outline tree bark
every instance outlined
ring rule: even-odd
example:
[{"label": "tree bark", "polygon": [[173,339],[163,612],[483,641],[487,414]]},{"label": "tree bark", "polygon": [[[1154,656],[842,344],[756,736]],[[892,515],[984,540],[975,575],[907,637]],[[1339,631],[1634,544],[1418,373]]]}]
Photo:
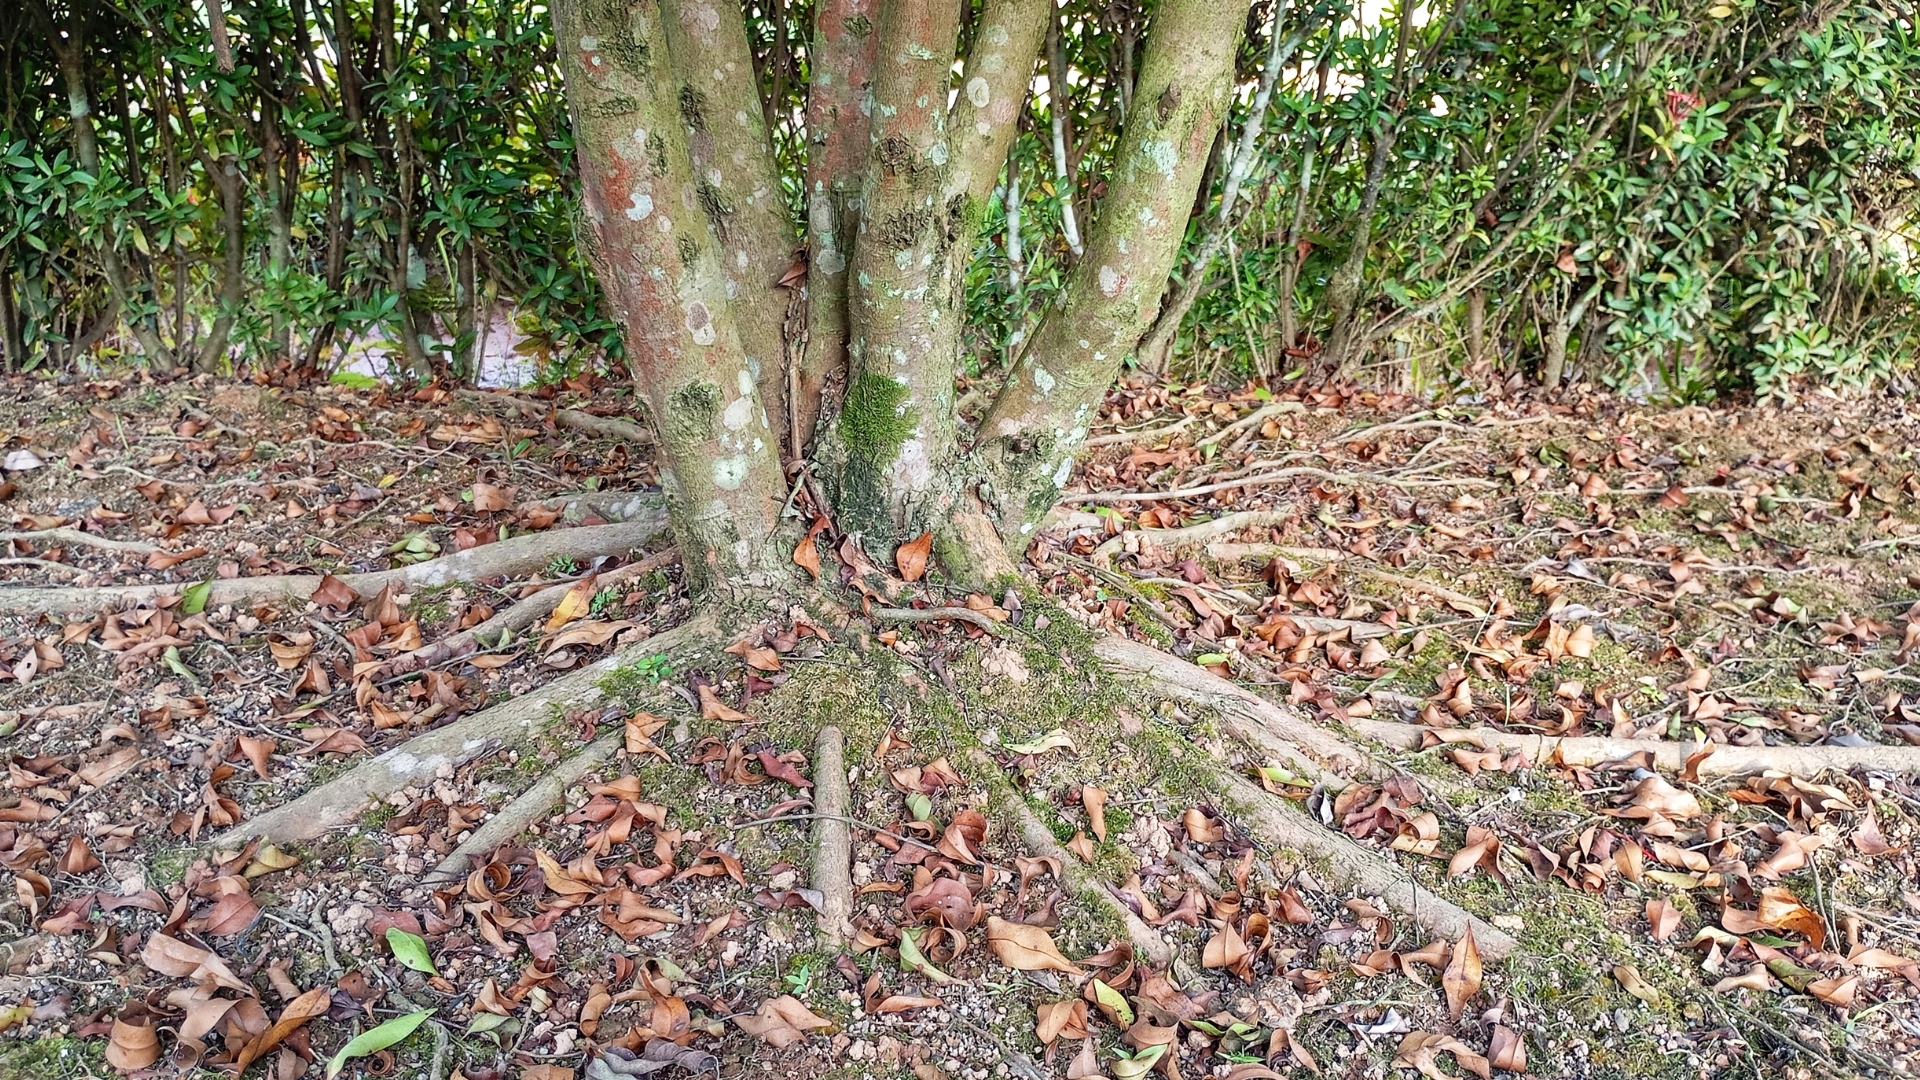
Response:
[{"label": "tree bark", "polygon": [[0,249],[0,353],[4,353],[4,369],[13,372],[25,370],[26,365],[24,338],[15,290],[15,275],[13,270],[11,248]]},{"label": "tree bark", "polygon": [[1241,185],[1250,171],[1256,140],[1263,127],[1277,77],[1311,24],[1284,39],[1280,33],[1284,9],[1276,18],[1258,88],[1231,154],[1218,209],[1180,287],[1161,311],[1138,350],[1141,369],[1160,374],[1168,369],[1173,345],[1183,321],[1204,291],[1213,258],[1225,247],[1234,226],[1233,214]]},{"label": "tree bark", "polygon": [[760,401],[758,384],[737,330],[718,237],[702,210],[666,36],[657,9],[593,0],[561,0],[553,10],[579,161],[589,257],[624,328],[628,358],[658,434],[663,487],[690,580],[698,590],[730,584],[764,586],[787,555],[774,545],[785,486],[777,436]]},{"label": "tree bark", "polygon": [[[721,265],[748,371],[758,380],[760,401],[770,417],[785,417],[788,376],[784,366],[787,298],[779,282],[789,268],[800,238],[788,211],[755,78],[742,8],[736,4],[706,0],[662,0],[660,13],[678,86],[680,119],[691,130],[688,140],[699,206],[721,244]],[[785,432],[785,424],[773,423],[775,433]]]},{"label": "tree bark", "polygon": [[806,117],[809,135],[805,180],[807,216],[807,343],[792,383],[793,426],[809,444],[830,399],[837,399],[846,385],[848,328],[848,268],[859,218],[859,200],[868,144],[864,107],[878,42],[872,18],[872,0],[817,0]]},{"label": "tree bark", "polygon": [[959,6],[942,0],[899,0],[882,8],[869,118],[871,146],[862,193],[862,215],[853,255],[850,289],[850,381],[825,467],[841,528],[877,539],[914,536],[916,525],[932,518],[946,463],[955,445],[954,394],[955,356],[937,346],[946,328],[965,318],[949,279],[951,228],[960,208],[942,200],[952,165],[947,132],[947,96],[959,30]]},{"label": "tree bark", "polygon": [[1477,369],[1485,356],[1485,306],[1486,297],[1484,289],[1474,288],[1468,293],[1467,326],[1465,341],[1469,368]]},{"label": "tree bark", "polygon": [[1059,201],[1063,237],[1074,257],[1079,259],[1084,253],[1074,202],[1074,183],[1067,151],[1066,120],[1067,71],[1060,31],[1060,15],[1050,11],[1046,29],[1048,92],[1051,145],[1057,197]]},{"label": "tree bark", "polygon": [[1232,84],[1234,59],[1249,4],[1243,0],[1174,0],[1160,7],[1150,32],[1129,118],[1118,145],[1109,190],[1088,238],[1086,255],[1075,268],[1059,303],[1047,314],[982,423],[976,457],[987,478],[987,508],[1006,544],[1022,547],[1035,522],[1051,507],[1070,472],[1074,451],[1085,439],[1094,408],[1156,314],[1216,132],[1223,121]]}]

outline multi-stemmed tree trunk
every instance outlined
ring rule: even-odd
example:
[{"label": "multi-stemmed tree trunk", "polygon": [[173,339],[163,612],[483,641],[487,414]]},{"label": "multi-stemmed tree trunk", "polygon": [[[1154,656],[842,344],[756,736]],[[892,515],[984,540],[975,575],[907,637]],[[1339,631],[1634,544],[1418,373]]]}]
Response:
[{"label": "multi-stemmed tree trunk", "polygon": [[[1015,136],[1054,0],[819,0],[807,69],[805,231],[790,215],[739,7],[720,0],[559,0],[554,12],[581,162],[586,247],[625,326],[627,353],[652,425],[680,560],[708,605],[686,623],[643,644],[678,663],[705,663],[741,630],[732,591],[799,591],[795,543],[811,542],[816,521],[788,520],[789,506],[820,512],[881,562],[931,533],[940,564],[958,582],[998,577],[1057,498],[1102,395],[1153,321],[1227,105],[1249,0],[1163,0],[1154,10],[1106,183],[1066,283],[978,419],[959,416],[954,393],[964,340],[962,283]],[[513,699],[426,732],[237,827],[232,835],[308,841],[417,778],[487,747],[524,744],[555,715],[603,701],[600,679],[630,659],[618,653]],[[1341,771],[1377,768],[1365,750],[1204,670],[1123,638],[1105,638],[1089,660],[1211,710],[1248,751],[1339,787]],[[1220,759],[1214,784],[1267,839],[1313,854],[1334,883],[1387,901],[1429,931],[1454,939],[1471,927],[1483,955],[1496,958],[1516,946],[1506,933],[1419,889],[1398,867],[1310,820]],[[503,573],[599,543],[625,548],[658,530],[654,519],[623,523],[498,543],[402,570],[442,581]],[[467,858],[512,838],[621,743],[616,729],[581,747],[485,823],[433,873],[461,874]],[[1127,924],[1138,955],[1164,965],[1169,946],[1069,858],[1060,860],[1076,891]],[[212,586],[209,603],[289,585],[254,578]],[[69,590],[38,590],[39,611],[98,602]],[[845,869],[846,853],[820,830],[815,866]],[[530,626],[552,608],[516,605]],[[354,589],[382,588],[390,576],[350,580]],[[818,776],[845,774],[817,756]],[[924,614],[875,608],[883,620]]]},{"label": "multi-stemmed tree trunk", "polygon": [[[590,255],[625,328],[628,357],[657,435],[672,524],[698,587],[789,581],[797,525],[781,520],[796,484],[811,483],[839,525],[879,557],[930,531],[947,574],[978,580],[1018,549],[1056,499],[1101,396],[1156,315],[1204,167],[1227,107],[1249,0],[1165,0],[1155,9],[1108,186],[1063,294],[1015,361],[998,396],[975,425],[956,413],[954,386],[963,346],[963,280],[1021,117],[1054,6],[1050,0],[988,0],[979,8],[953,0],[820,0],[809,52],[804,228],[788,210],[739,6],[715,0],[561,0],[553,8],[578,149]],[[797,252],[805,252],[804,318],[793,318],[783,280]]]}]

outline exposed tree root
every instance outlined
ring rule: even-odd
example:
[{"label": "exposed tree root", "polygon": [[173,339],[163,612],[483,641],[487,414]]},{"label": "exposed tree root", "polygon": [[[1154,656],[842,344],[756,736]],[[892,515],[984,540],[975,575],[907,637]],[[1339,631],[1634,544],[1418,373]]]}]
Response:
[{"label": "exposed tree root", "polygon": [[1433,597],[1459,608],[1484,611],[1486,605],[1465,594],[1419,578],[1390,572],[1369,563],[1357,561],[1347,553],[1335,549],[1297,548],[1265,543],[1242,543],[1220,542],[1206,545],[1207,554],[1222,562],[1267,559],[1278,557],[1312,562],[1339,563],[1349,572],[1395,587]]},{"label": "exposed tree root", "polygon": [[563,798],[567,788],[608,759],[624,742],[624,727],[615,727],[563,758],[528,789],[494,814],[423,878],[428,885],[445,883],[461,878],[476,861],[502,844],[524,833]]},{"label": "exposed tree root", "polygon": [[33,933],[13,941],[0,944],[0,974],[14,973],[24,969],[51,939],[49,934]]},{"label": "exposed tree root", "polygon": [[556,408],[505,393],[474,390],[460,390],[455,393],[461,399],[478,403],[503,404],[532,419],[552,422],[555,427],[597,437],[611,439],[637,445],[650,445],[653,440],[652,433],[643,425],[615,417],[604,417],[574,409]]},{"label": "exposed tree root", "polygon": [[1137,956],[1144,957],[1157,968],[1166,968],[1173,960],[1173,949],[1163,936],[1112,894],[1106,883],[1102,881],[1077,857],[1064,849],[1047,826],[1037,817],[1008,780],[999,765],[984,750],[974,749],[970,754],[971,759],[989,779],[1003,807],[1014,815],[1021,840],[1038,855],[1051,859],[1061,868],[1060,873],[1072,896],[1098,903],[1127,927],[1129,941]]},{"label": "exposed tree root", "polygon": [[53,528],[0,533],[0,542],[26,541],[41,544],[61,544],[76,545],[143,555],[156,553],[165,549],[141,542],[117,540],[68,527]]},{"label": "exposed tree root", "polygon": [[822,894],[817,930],[828,945],[837,947],[849,939],[855,898],[851,869],[852,843],[848,816],[852,800],[845,758],[845,739],[839,727],[823,726],[816,739],[813,758],[814,847],[811,886]]},{"label": "exposed tree root", "polygon": [[1346,570],[1393,587],[1423,594],[1462,608],[1484,611],[1485,605],[1460,592],[1414,577],[1397,574],[1360,560],[1339,549],[1297,547],[1268,543],[1237,543],[1220,540],[1248,528],[1279,525],[1292,515],[1277,511],[1253,510],[1234,512],[1183,527],[1167,529],[1137,529],[1124,531],[1103,541],[1088,557],[1097,565],[1107,566],[1132,538],[1176,553],[1204,547],[1208,555],[1222,562],[1279,558],[1314,563],[1341,564]]},{"label": "exposed tree root", "polygon": [[1060,501],[1075,504],[1106,504],[1184,499],[1245,487],[1256,487],[1298,477],[1304,477],[1342,484],[1366,483],[1406,490],[1462,488],[1482,489],[1498,487],[1493,481],[1469,477],[1402,477],[1385,474],[1359,473],[1342,473],[1311,466],[1293,466],[1258,474],[1168,491],[1114,491],[1063,493]]},{"label": "exposed tree root", "polygon": [[1643,753],[1652,754],[1654,768],[1679,773],[1695,753],[1710,748],[1712,752],[1695,764],[1695,776],[1741,776],[1773,772],[1809,777],[1826,770],[1862,769],[1902,773],[1920,773],[1920,747],[1884,745],[1856,746],[1740,746],[1679,740],[1651,740],[1580,736],[1549,736],[1484,729],[1431,728],[1415,724],[1354,718],[1346,726],[1386,745],[1407,751],[1451,743],[1524,756],[1536,764],[1555,760],[1568,765],[1593,766]]},{"label": "exposed tree root", "polygon": [[1188,416],[1170,424],[1157,427],[1146,427],[1115,431],[1091,437],[1084,441],[1083,446],[1090,448],[1142,442],[1151,442],[1184,429],[1195,422],[1196,417]]},{"label": "exposed tree root", "polygon": [[[609,553],[642,547],[667,529],[664,511],[613,524],[530,533],[418,563],[381,571],[341,576],[341,580],[361,595],[371,595],[392,582],[409,587],[433,587],[527,574],[562,558],[584,563]],[[36,587],[0,589],[0,614],[70,616],[94,614],[104,608],[115,608],[182,593],[187,584],[167,584],[96,587]],[[308,599],[321,580],[315,575],[274,575],[213,580],[208,605]]]},{"label": "exposed tree root", "polygon": [[[377,683],[393,677],[461,658],[478,651],[489,642],[499,642],[504,634],[522,631],[552,614],[576,582],[568,581],[554,585],[515,603],[505,610],[475,626],[408,653],[390,659],[366,677]],[[616,586],[678,561],[678,550],[670,548],[600,575],[595,581],[602,587]]]},{"label": "exposed tree root", "polygon": [[[1252,510],[1232,512],[1209,520],[1178,528],[1126,530],[1103,541],[1089,557],[1098,565],[1108,565],[1114,555],[1121,551],[1129,539],[1136,539],[1175,552],[1201,547],[1218,538],[1233,535],[1244,529],[1279,525],[1289,516],[1278,511]],[[1315,557],[1303,554],[1295,557],[1310,558]],[[1328,552],[1338,558],[1341,554]]]},{"label": "exposed tree root", "polygon": [[1115,672],[1147,678],[1155,692],[1215,711],[1227,732],[1257,750],[1272,756],[1296,775],[1307,780],[1324,780],[1337,789],[1346,786],[1343,774],[1371,775],[1377,769],[1369,754],[1293,712],[1216,675],[1154,647],[1117,636],[1105,636],[1094,644],[1095,655]]},{"label": "exposed tree root", "polygon": [[558,496],[545,500],[541,505],[562,515],[562,519],[570,524],[620,522],[647,519],[664,514],[664,499],[658,492],[590,491]]},{"label": "exposed tree root", "polygon": [[1487,960],[1501,960],[1518,948],[1518,942],[1510,935],[1424,888],[1391,860],[1307,816],[1292,805],[1232,771],[1223,769],[1219,774],[1235,812],[1253,819],[1244,823],[1250,833],[1274,848],[1292,849],[1317,862],[1313,869],[1326,875],[1335,887],[1384,899],[1388,905],[1434,935],[1454,942],[1460,939],[1471,925],[1481,955]]},{"label": "exposed tree root", "polygon": [[352,823],[370,802],[380,800],[413,783],[432,779],[443,766],[455,767],[497,750],[528,745],[567,711],[597,704],[605,698],[600,682],[619,668],[656,653],[668,653],[681,668],[694,652],[720,646],[719,621],[710,615],[698,615],[687,623],[554,680],[526,694],[463,717],[443,727],[423,733],[360,764],[299,797],[231,829],[215,841],[227,846],[257,835],[279,843],[314,840],[332,829]]},{"label": "exposed tree root", "polygon": [[[1275,757],[1295,775],[1333,787],[1343,786],[1339,773],[1369,775],[1378,769],[1369,754],[1285,709],[1200,668],[1144,644],[1108,636],[1095,643],[1095,655],[1116,672],[1145,677],[1155,691],[1214,710],[1226,732],[1255,750]],[[1215,773],[1238,809],[1253,817],[1249,830],[1271,845],[1291,848],[1320,861],[1334,886],[1377,896],[1434,934],[1456,941],[1470,924],[1485,956],[1497,960],[1518,947],[1514,938],[1453,904],[1427,892],[1391,860],[1318,823],[1227,767]]]}]

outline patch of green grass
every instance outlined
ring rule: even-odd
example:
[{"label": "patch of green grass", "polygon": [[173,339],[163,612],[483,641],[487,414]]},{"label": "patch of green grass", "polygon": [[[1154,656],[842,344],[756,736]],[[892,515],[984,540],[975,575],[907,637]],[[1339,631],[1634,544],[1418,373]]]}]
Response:
[{"label": "patch of green grass", "polygon": [[115,1075],[104,1058],[106,1040],[69,1037],[43,1037],[30,1039],[0,1039],[0,1076],[37,1080],[74,1080]]},{"label": "patch of green grass", "polygon": [[191,845],[163,843],[156,846],[149,857],[148,866],[152,873],[154,885],[167,885],[182,881],[196,854]]}]

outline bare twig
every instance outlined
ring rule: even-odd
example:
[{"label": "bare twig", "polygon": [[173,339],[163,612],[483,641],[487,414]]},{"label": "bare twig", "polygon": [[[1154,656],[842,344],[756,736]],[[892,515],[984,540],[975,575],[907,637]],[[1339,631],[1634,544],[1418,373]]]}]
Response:
[{"label": "bare twig", "polygon": [[478,857],[525,832],[563,798],[567,788],[608,759],[624,742],[624,725],[616,725],[586,745],[577,748],[543,773],[537,782],[470,833],[469,837],[422,879],[428,884],[441,884],[461,878]]},{"label": "bare twig", "polygon": [[1146,427],[1114,431],[1087,439],[1083,445],[1090,448],[1139,442],[1150,442],[1183,430],[1195,422],[1196,417],[1187,416],[1173,423],[1158,427]]},{"label": "bare twig", "polygon": [[889,622],[913,623],[952,620],[968,623],[992,635],[999,636],[1003,633],[1002,627],[987,615],[969,608],[954,606],[943,606],[923,609],[901,608],[874,608],[871,613],[874,618]]},{"label": "bare twig", "polygon": [[[566,581],[551,586],[517,603],[477,625],[417,650],[392,658],[367,676],[375,683],[475,653],[490,642],[499,642],[504,634],[523,630],[551,614],[577,582]],[[677,562],[678,548],[671,548],[600,575],[596,583],[602,587],[613,587]]]},{"label": "bare twig", "polygon": [[532,419],[552,422],[556,427],[596,437],[607,438],[636,445],[650,445],[653,440],[651,432],[637,423],[614,417],[602,417],[579,410],[561,408],[523,399],[507,393],[472,390],[460,390],[455,393],[463,400],[505,405]]},{"label": "bare twig", "polygon": [[[540,569],[559,557],[583,561],[613,552],[641,547],[666,529],[664,513],[655,513],[621,523],[563,529],[527,534],[434,559],[382,571],[343,575],[340,579],[360,595],[373,595],[391,582],[404,586],[436,586],[521,574]],[[102,609],[144,602],[181,592],[185,584],[158,584],[95,588],[65,587],[28,587],[0,589],[0,614],[94,614]],[[255,601],[269,602],[309,598],[321,580],[316,575],[277,575],[213,580],[209,591],[208,606]]]}]

